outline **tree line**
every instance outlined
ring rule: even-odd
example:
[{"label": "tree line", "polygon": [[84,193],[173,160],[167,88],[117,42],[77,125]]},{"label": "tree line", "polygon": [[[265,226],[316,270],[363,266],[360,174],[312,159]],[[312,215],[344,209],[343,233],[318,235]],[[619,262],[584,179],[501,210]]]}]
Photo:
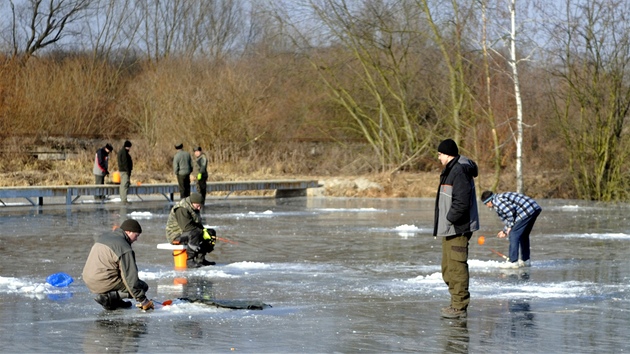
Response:
[{"label": "tree line", "polygon": [[10,0],[0,5],[0,64],[0,137],[5,143],[15,136],[125,138],[143,140],[159,165],[174,143],[184,141],[205,146],[212,162],[257,167],[271,163],[284,173],[389,173],[435,169],[435,147],[442,138],[455,138],[464,154],[476,160],[482,169],[494,171],[493,189],[503,174],[522,169],[530,173],[562,172],[571,183],[566,186],[576,198],[605,201],[628,200],[628,130],[626,125],[630,99],[630,49],[629,2],[610,0],[473,0],[291,0],[248,1],[230,0]]}]

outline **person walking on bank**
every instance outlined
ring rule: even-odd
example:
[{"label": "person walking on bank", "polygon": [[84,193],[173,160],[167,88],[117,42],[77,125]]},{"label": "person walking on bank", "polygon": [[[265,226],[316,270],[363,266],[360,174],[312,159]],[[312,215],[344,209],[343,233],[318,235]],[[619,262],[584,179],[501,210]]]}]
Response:
[{"label": "person walking on bank", "polygon": [[132,204],[127,200],[127,195],[130,184],[130,177],[132,172],[133,166],[133,162],[131,157],[129,153],[130,148],[132,147],[132,143],[127,140],[124,143],[124,148],[119,150],[118,155],[118,167],[121,177],[119,188],[119,192],[122,204]]},{"label": "person walking on bank", "polygon": [[[497,233],[497,237],[502,238],[509,237],[509,258],[505,263],[500,266],[503,268],[512,268],[527,267],[531,266],[530,255],[530,234],[539,214],[541,213],[542,209],[535,200],[523,194],[512,192],[499,193],[495,194],[491,191],[484,191],[481,196],[482,201],[487,207],[495,210],[504,225],[503,229]],[[519,260],[519,246],[521,257]]]},{"label": "person walking on bank", "polygon": [[182,200],[190,195],[190,175],[192,171],[192,160],[191,156],[188,152],[183,150],[183,143],[175,146],[177,152],[174,157],[173,162],[173,167],[174,173],[177,177],[179,187],[180,195],[180,199]]},{"label": "person walking on bank", "polygon": [[202,197],[202,208],[205,204],[207,189],[207,184],[208,176],[207,167],[208,161],[206,155],[202,151],[202,147],[198,147],[194,149],[195,163],[195,172],[197,187],[197,191]]},{"label": "person walking on bank", "polygon": [[474,231],[479,230],[479,220],[474,179],[478,174],[478,169],[476,163],[467,157],[459,155],[458,145],[451,139],[446,139],[438,145],[438,157],[444,168],[440,176],[440,183],[436,198],[434,228],[433,235],[442,237],[442,259],[441,264],[443,280],[448,287],[451,297],[450,306],[441,309],[441,316],[447,318],[463,318],[467,316],[467,310],[470,300],[469,285],[468,252],[469,242]]},{"label": "person walking on bank", "polygon": [[105,233],[98,237],[91,249],[82,273],[82,277],[88,289],[98,295],[94,300],[107,310],[114,310],[118,308],[131,308],[131,303],[122,299],[126,298],[132,298],[136,300],[136,306],[143,310],[154,309],[154,303],[145,296],[149,286],[138,277],[138,270],[135,258],[135,254],[131,246],[138,238],[142,232],[140,224],[135,220],[127,218],[118,229]]},{"label": "person walking on bank", "polygon": [[[95,157],[94,165],[93,169],[93,173],[95,177],[95,184],[99,185],[104,185],[105,176],[109,175],[108,164],[109,154],[113,151],[113,147],[109,142],[105,146],[97,150]],[[101,200],[105,199],[105,195],[96,195],[95,198],[97,200]]]},{"label": "person walking on bank", "polygon": [[205,255],[213,251],[216,240],[216,233],[214,229],[205,229],[201,217],[200,213],[202,197],[199,193],[192,193],[191,196],[182,200],[175,205],[170,212],[166,226],[166,237],[169,243],[174,244],[187,245],[187,267],[194,268],[215,264],[215,262],[205,260]]}]

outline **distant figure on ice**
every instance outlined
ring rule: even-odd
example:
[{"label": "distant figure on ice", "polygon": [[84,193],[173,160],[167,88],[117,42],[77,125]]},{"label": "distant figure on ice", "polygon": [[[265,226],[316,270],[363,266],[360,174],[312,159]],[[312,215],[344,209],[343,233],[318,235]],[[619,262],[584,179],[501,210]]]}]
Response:
[{"label": "distant figure on ice", "polygon": [[215,262],[207,261],[205,255],[213,251],[216,240],[216,233],[214,229],[205,229],[200,214],[201,205],[203,198],[199,193],[194,193],[190,196],[182,200],[175,205],[170,212],[166,226],[166,237],[169,243],[176,244],[187,245],[187,267],[194,268],[215,264]]},{"label": "distant figure on ice", "polygon": [[130,177],[132,172],[133,166],[133,161],[129,153],[130,148],[132,147],[132,143],[128,139],[124,143],[123,149],[120,149],[118,155],[118,167],[121,177],[119,188],[119,192],[122,204],[131,204],[127,199],[127,195],[130,184]]},{"label": "distant figure on ice", "polygon": [[174,173],[177,177],[179,188],[180,194],[180,198],[182,200],[190,195],[190,175],[192,171],[192,160],[191,156],[188,152],[183,150],[183,144],[179,144],[174,147],[177,151],[174,157],[173,162],[173,167]]},{"label": "distant figure on ice", "polygon": [[[495,194],[491,191],[484,191],[481,196],[482,202],[489,208],[494,209],[504,224],[503,229],[497,233],[497,237],[502,238],[509,237],[509,259],[506,263],[501,265],[502,268],[512,268],[527,267],[531,266],[530,257],[530,241],[529,236],[538,216],[542,210],[535,200],[523,194],[513,192],[499,193]],[[519,246],[520,248],[521,257],[519,260]]]},{"label": "distant figure on ice", "polygon": [[441,309],[441,316],[447,318],[463,318],[467,316],[467,310],[470,300],[469,285],[468,252],[469,242],[474,231],[479,230],[479,221],[474,179],[478,174],[478,169],[476,163],[464,156],[459,155],[458,145],[451,139],[446,139],[438,145],[438,158],[444,168],[440,176],[440,183],[436,198],[435,209],[435,219],[433,235],[442,237],[442,260],[441,264],[443,280],[447,284],[451,297],[450,306]]},{"label": "distant figure on ice", "polygon": [[208,176],[207,167],[208,161],[206,155],[202,151],[202,147],[198,147],[194,149],[195,162],[196,162],[194,170],[196,173],[197,192],[202,195],[202,208],[205,204],[205,200],[207,191],[207,184]]},{"label": "distant figure on ice", "polygon": [[[105,176],[109,175],[108,164],[109,155],[113,150],[113,146],[108,143],[105,146],[97,150],[95,157],[94,165],[93,169],[93,173],[95,177],[95,184],[104,185]],[[100,200],[105,199],[105,195],[98,195],[94,197],[96,200]]]},{"label": "distant figure on ice", "polygon": [[138,238],[142,232],[140,224],[135,220],[127,218],[118,229],[104,234],[98,237],[89,254],[82,275],[83,279],[88,289],[93,293],[98,294],[95,300],[107,310],[114,310],[118,308],[131,308],[131,303],[122,299],[132,298],[137,301],[136,306],[143,310],[154,309],[154,303],[145,296],[149,286],[138,277],[138,271],[135,259],[135,254],[131,246]]}]

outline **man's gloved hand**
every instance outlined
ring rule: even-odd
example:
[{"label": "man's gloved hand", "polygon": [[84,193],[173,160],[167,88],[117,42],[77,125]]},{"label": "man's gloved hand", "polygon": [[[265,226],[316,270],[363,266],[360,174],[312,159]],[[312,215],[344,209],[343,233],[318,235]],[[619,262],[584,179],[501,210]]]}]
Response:
[{"label": "man's gloved hand", "polygon": [[149,299],[145,299],[142,303],[137,303],[136,306],[137,307],[142,310],[146,311],[152,309],[154,309],[154,305],[153,301]]},{"label": "man's gloved hand", "polygon": [[204,239],[209,241],[211,245],[215,245],[216,243],[216,231],[213,229],[204,229],[203,232],[203,237]]}]

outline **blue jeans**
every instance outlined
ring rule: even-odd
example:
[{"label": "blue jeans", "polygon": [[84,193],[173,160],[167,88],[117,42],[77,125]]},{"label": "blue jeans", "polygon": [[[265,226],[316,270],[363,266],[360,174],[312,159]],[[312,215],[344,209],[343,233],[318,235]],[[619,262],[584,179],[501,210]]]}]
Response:
[{"label": "blue jeans", "polygon": [[509,261],[514,262],[518,261],[519,247],[520,245],[521,258],[524,262],[530,259],[530,242],[529,237],[532,229],[541,210],[539,209],[532,215],[516,223],[511,229],[509,235]]}]

